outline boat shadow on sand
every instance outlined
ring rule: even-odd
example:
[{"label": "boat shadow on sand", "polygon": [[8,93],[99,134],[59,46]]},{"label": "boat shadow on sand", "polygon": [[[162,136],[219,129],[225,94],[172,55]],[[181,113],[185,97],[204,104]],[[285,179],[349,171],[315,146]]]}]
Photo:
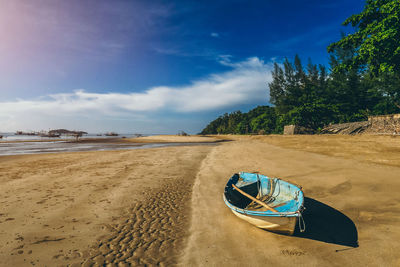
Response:
[{"label": "boat shadow on sand", "polygon": [[297,224],[294,236],[304,238],[351,247],[355,248],[358,247],[358,234],[356,226],[351,219],[339,211],[323,203],[311,198],[305,197],[304,202],[306,209],[303,213],[303,216],[306,226],[305,232],[300,232]]}]

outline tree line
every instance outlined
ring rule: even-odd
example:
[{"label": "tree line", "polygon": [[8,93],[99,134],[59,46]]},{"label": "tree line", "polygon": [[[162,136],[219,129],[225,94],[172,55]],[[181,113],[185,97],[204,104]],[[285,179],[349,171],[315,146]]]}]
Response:
[{"label": "tree line", "polygon": [[281,64],[275,63],[272,73],[272,81],[268,84],[270,95],[269,102],[274,106],[260,106],[246,113],[238,111],[221,116],[212,122],[203,129],[202,134],[216,134],[281,133],[285,124],[294,124],[310,128],[317,131],[327,124],[365,120],[370,115],[376,115],[396,113],[400,112],[400,0],[367,0],[364,9],[360,14],[352,15],[342,24],[354,26],[355,30],[353,34],[345,35],[337,42],[330,44],[327,49],[330,57],[328,70],[325,66],[313,64],[310,59],[304,66],[297,54],[292,62],[286,58]]}]

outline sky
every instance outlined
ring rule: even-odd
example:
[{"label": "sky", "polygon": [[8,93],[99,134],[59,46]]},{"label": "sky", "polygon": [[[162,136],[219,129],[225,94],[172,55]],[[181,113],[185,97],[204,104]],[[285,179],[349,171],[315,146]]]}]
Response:
[{"label": "sky", "polygon": [[238,110],[245,112],[259,105],[269,105],[268,83],[271,79],[271,69],[274,62],[282,62],[285,57],[291,59],[298,53],[305,65],[310,57],[313,63],[328,65],[327,45],[340,39],[341,32],[348,33],[353,29],[341,25],[346,18],[363,10],[365,0],[305,0],[215,1],[85,0],[0,0],[0,132],[10,132],[18,130],[36,130],[62,128],[92,132],[116,131],[121,133],[174,134],[181,130],[193,134],[200,132],[210,121],[227,112]]}]

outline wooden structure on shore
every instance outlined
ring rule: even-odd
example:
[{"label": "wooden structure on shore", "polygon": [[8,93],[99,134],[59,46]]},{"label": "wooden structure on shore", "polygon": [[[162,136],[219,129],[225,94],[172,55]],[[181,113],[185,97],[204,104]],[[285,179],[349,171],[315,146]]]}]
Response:
[{"label": "wooden structure on shore", "polygon": [[72,131],[65,129],[55,129],[57,130],[53,130],[49,131],[49,134],[56,135],[62,136],[60,135],[70,136],[74,137],[77,140],[85,134],[89,134],[87,132],[81,131]]},{"label": "wooden structure on shore", "polygon": [[400,135],[400,114],[388,114],[390,115],[385,115],[369,116],[367,121],[351,122],[348,123],[332,124],[326,126],[321,130],[321,134],[349,134],[351,135],[364,133],[367,134],[387,134]]},{"label": "wooden structure on shore", "polygon": [[58,133],[43,132],[38,135],[41,137],[45,137],[54,138],[58,138],[62,135]]},{"label": "wooden structure on shore", "polygon": [[296,125],[288,125],[284,126],[284,133],[282,134],[287,135],[304,134],[314,134],[314,130],[302,126]]},{"label": "wooden structure on shore", "polygon": [[372,132],[379,133],[396,134],[394,135],[400,134],[400,114],[390,114],[388,115],[368,116],[368,121],[370,125],[370,127],[369,131]]}]

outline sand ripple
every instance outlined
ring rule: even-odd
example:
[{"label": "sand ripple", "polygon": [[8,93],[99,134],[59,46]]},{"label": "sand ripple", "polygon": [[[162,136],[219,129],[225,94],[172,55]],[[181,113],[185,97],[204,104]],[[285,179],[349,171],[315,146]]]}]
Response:
[{"label": "sand ripple", "polygon": [[169,266],[177,263],[177,257],[183,245],[183,241],[186,236],[189,222],[189,217],[185,211],[190,208],[190,198],[192,183],[183,181],[174,181],[166,184],[159,190],[145,193],[147,200],[138,202],[129,210],[129,215],[125,221],[121,223],[113,225],[105,225],[111,232],[110,236],[102,239],[90,249],[88,259],[82,262],[86,266],[111,264],[120,266],[124,264],[129,265],[148,265]]}]

